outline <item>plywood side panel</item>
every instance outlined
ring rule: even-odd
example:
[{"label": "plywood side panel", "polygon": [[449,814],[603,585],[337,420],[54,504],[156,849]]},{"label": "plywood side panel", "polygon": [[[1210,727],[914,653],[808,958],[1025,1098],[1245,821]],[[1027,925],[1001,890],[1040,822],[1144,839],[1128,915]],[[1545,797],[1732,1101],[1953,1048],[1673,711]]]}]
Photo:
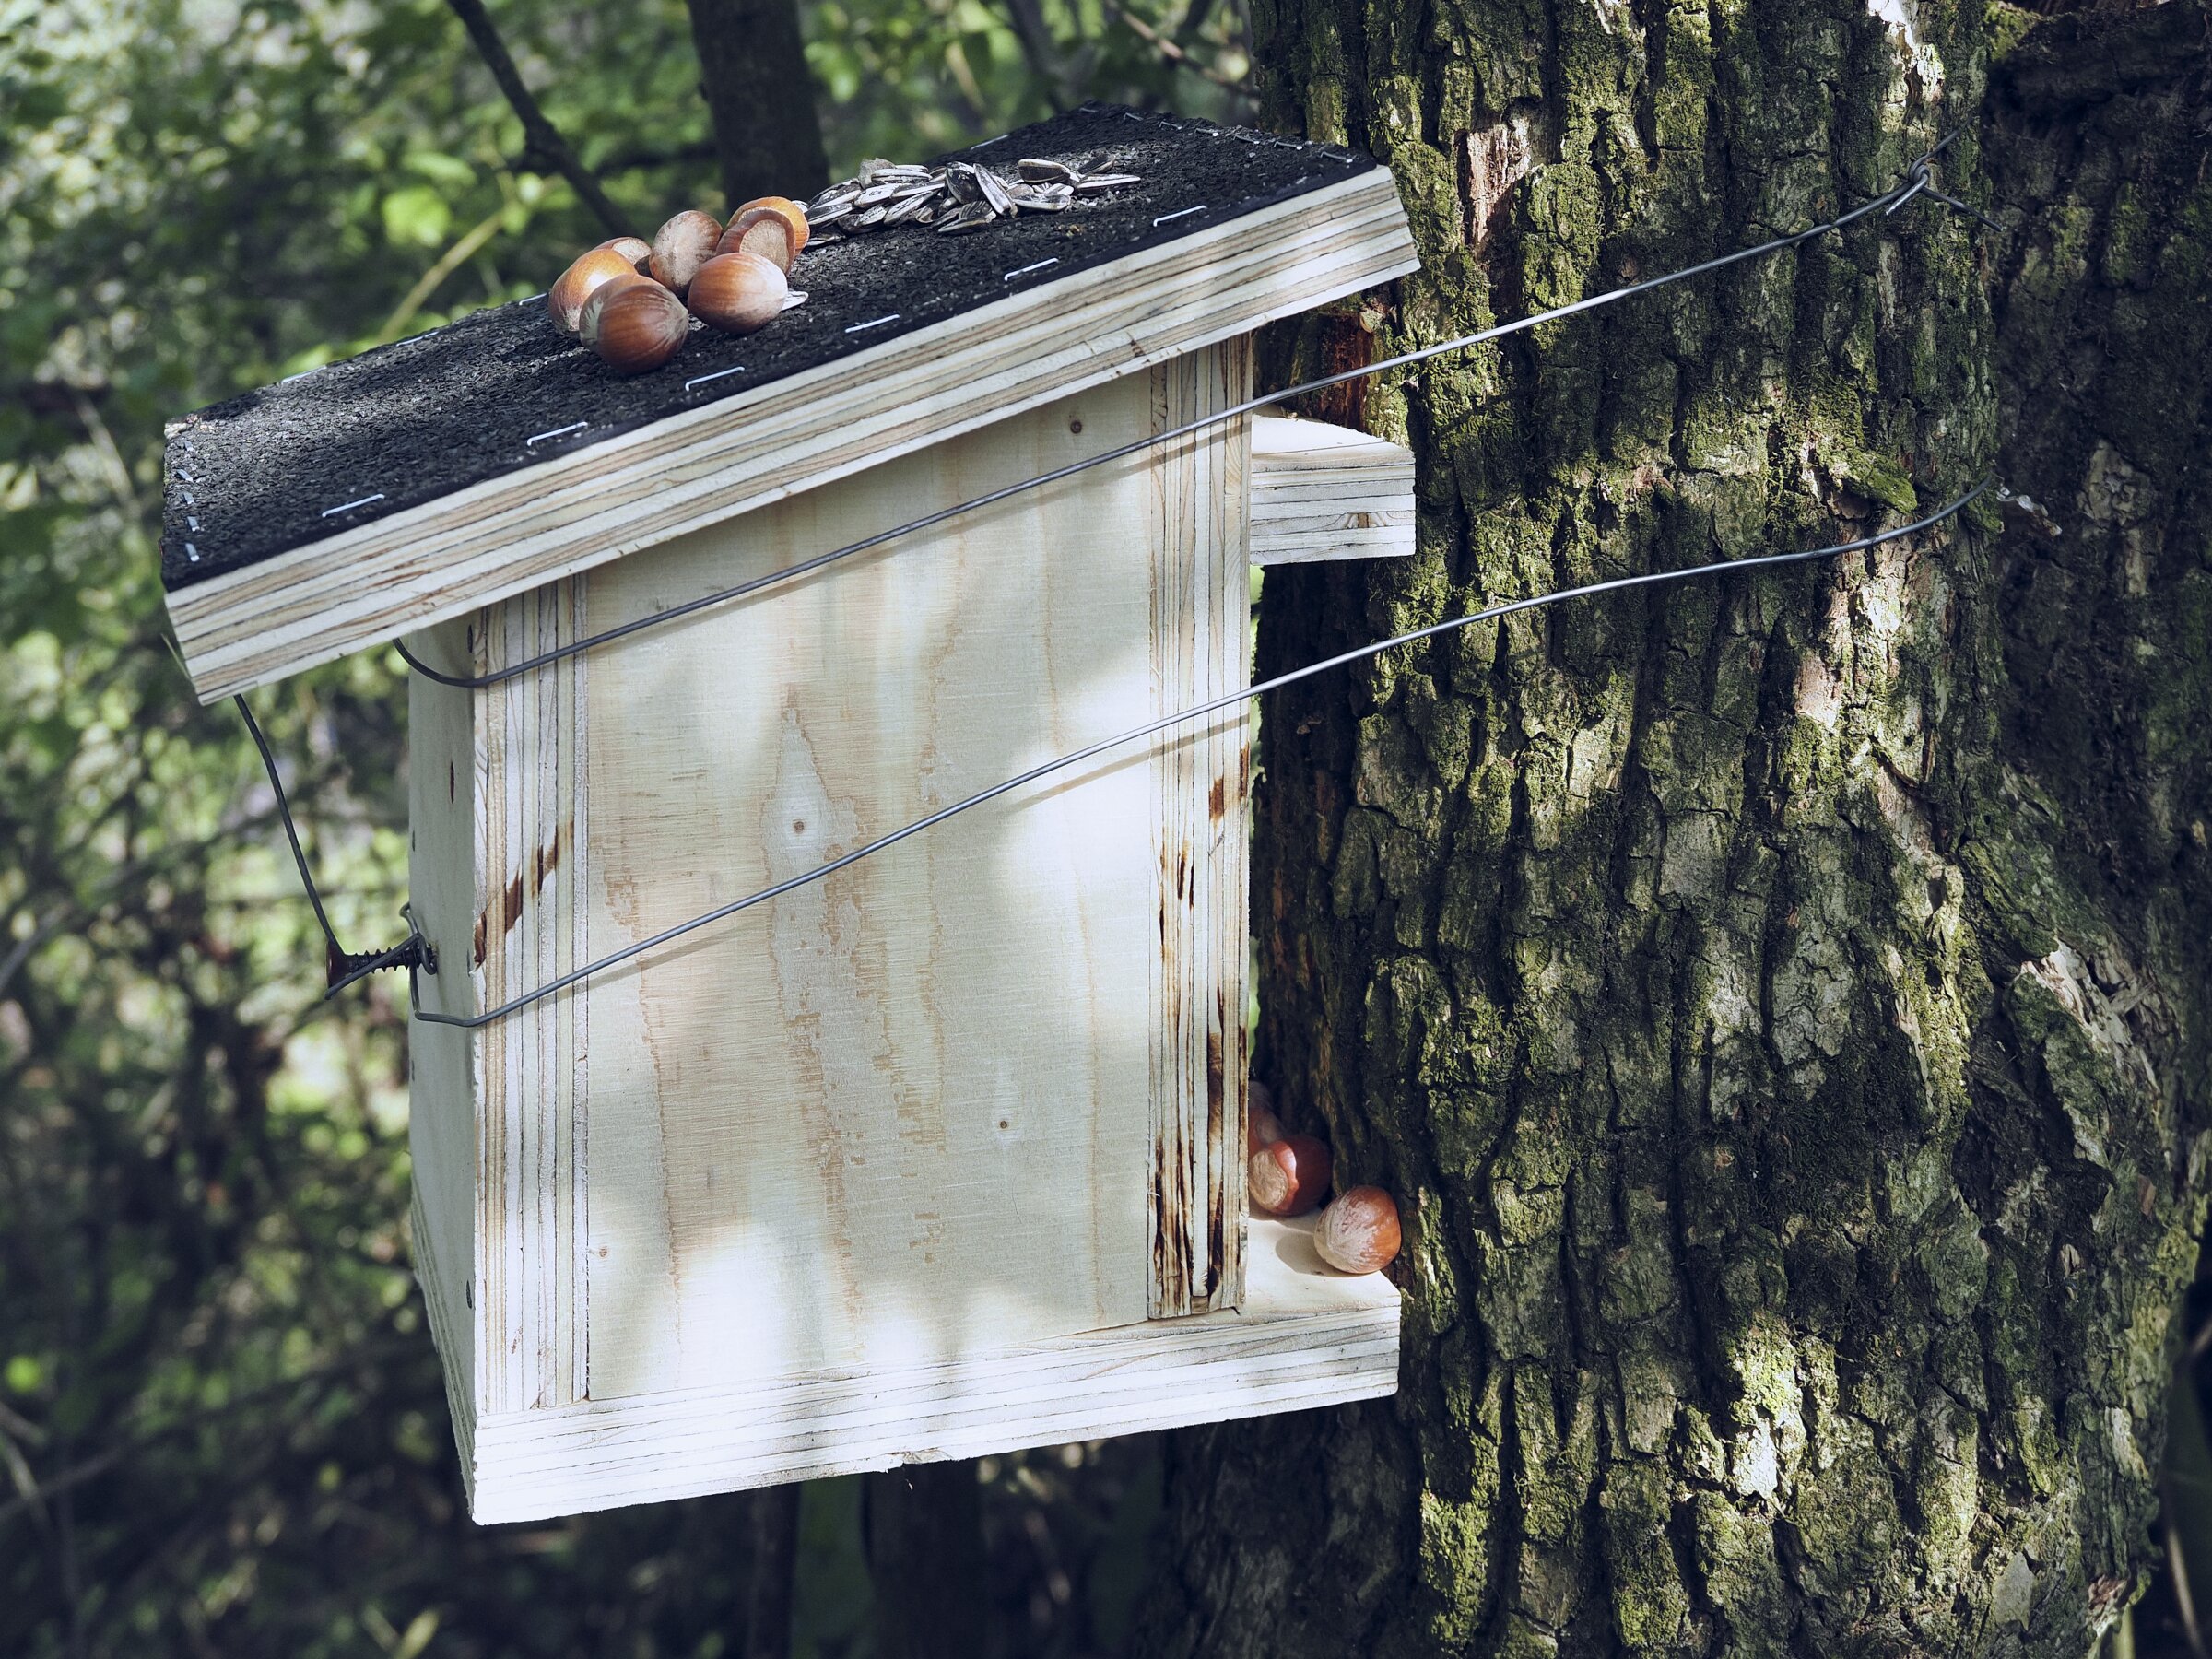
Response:
[{"label": "plywood side panel", "polygon": [[[1249,743],[1248,713],[1241,703],[1174,734],[1152,771],[1163,974],[1157,991],[1151,1144],[1151,1315],[1169,1318],[1235,1305],[1242,1294],[1243,1139]],[[1247,423],[1235,420],[1162,448],[1153,463],[1155,545],[1165,550],[1156,580],[1152,642],[1160,712],[1198,706],[1247,683]],[[1173,359],[1151,371],[1154,429],[1170,430],[1251,395],[1248,340]]]},{"label": "plywood side panel", "polygon": [[[480,1095],[478,1164],[483,1188],[477,1315],[487,1342],[479,1384],[488,1410],[514,1410],[565,1403],[583,1396],[585,1327],[581,1232],[583,1123],[576,1107],[588,1064],[579,992],[551,997],[476,1032]],[[583,773],[588,659],[580,655],[475,694],[484,739],[476,828],[482,893],[467,957],[488,1006],[558,978],[587,959],[580,851],[588,834],[589,787]],[[495,669],[572,641],[584,630],[581,582],[562,581],[485,609],[478,623],[483,661]]]},{"label": "plywood side panel", "polygon": [[[1148,1163],[1164,971],[1157,802],[1169,756],[1189,779],[1183,742],[1107,759],[1012,795],[594,982],[589,995],[589,1394],[595,1400],[852,1366],[897,1371],[1145,1319],[1150,1310]],[[1138,456],[958,519],[934,534],[595,655],[587,679],[589,946],[595,956],[823,861],[1024,768],[1179,706],[1192,675],[1167,685],[1151,644],[1158,623],[1199,646],[1192,573],[1162,582],[1162,500],[1151,456]],[[1150,376],[1137,374],[591,575],[594,626],[649,612],[1152,431],[1166,413]],[[1173,1077],[1207,1115],[1204,1064],[1182,1060]],[[1181,995],[1204,971],[1182,944]]]}]

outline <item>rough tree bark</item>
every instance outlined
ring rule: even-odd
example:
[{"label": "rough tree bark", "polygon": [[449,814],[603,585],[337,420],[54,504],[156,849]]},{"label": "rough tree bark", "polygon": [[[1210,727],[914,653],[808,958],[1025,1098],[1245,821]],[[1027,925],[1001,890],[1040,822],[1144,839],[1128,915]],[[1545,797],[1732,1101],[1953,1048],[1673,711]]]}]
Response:
[{"label": "rough tree bark", "polygon": [[1169,1545],[1138,1650],[1155,1654],[2085,1653],[2144,1582],[2175,1307],[2204,1220],[2212,1062],[2212,527],[2206,513],[2207,11],[2199,0],[2089,18],[1901,0],[1439,0],[1422,6],[1258,0],[1263,87],[1278,126],[1368,147],[1394,166],[1426,253],[1424,275],[1280,347],[1278,376],[1437,338],[1794,228],[1882,190],[1947,127],[1960,128],[1945,182],[2005,220],[2001,234],[1925,204],[1782,258],[1373,386],[1358,413],[1422,455],[1422,556],[1402,567],[1271,571],[1262,608],[1261,672],[1488,601],[1620,572],[1839,540],[1947,499],[1992,468],[2025,500],[1838,563],[1546,610],[1283,694],[1265,710],[1254,889],[1262,962],[1261,1064],[1290,1115],[1327,1127],[1346,1174],[1394,1188],[1409,1219],[1403,1391],[1394,1402],[1182,1434],[1171,1450]]},{"label": "rough tree bark", "polygon": [[711,112],[725,192],[731,207],[760,195],[778,194],[805,199],[829,182],[828,166],[794,0],[688,0],[692,33],[701,70],[701,93]]},{"label": "rough tree bark", "polygon": [[984,1652],[985,1595],[982,1535],[981,1488],[974,1459],[901,1466],[863,1477],[863,1530],[874,1595],[872,1626],[877,1659],[974,1659]]}]

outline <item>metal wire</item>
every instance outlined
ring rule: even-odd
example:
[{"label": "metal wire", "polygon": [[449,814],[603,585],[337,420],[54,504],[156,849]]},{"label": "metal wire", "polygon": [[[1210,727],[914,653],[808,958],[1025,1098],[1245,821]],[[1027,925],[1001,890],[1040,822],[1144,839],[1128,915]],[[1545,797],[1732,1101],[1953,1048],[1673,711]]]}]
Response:
[{"label": "metal wire", "polygon": [[[921,530],[1242,417],[1285,398],[1301,396],[1483,344],[1816,240],[1877,211],[1888,217],[1922,194],[1993,229],[2003,229],[1986,215],[1934,187],[1931,166],[1959,136],[1954,131],[1909,165],[1897,187],[1829,221],[1738,251],[1532,315],[1267,394],[961,502],[746,582],[623,624],[480,676],[450,676],[421,662],[399,641],[394,644],[410,669],[441,685],[467,689],[484,688],[667,622],[771,588]],[[1913,533],[1948,517],[1990,487],[1986,483],[1934,516],[1900,529],[1838,547],[1634,577],[1514,602],[1356,650],[1065,755],[941,810],[821,867],[659,934],[482,1015],[467,1018],[428,1013],[419,1006],[418,971],[436,972],[436,957],[408,908],[409,938],[394,947],[359,957],[346,951],[336,937],[305,856],[272,749],[242,696],[233,698],[269,777],[293,857],[327,947],[328,996],[386,967],[407,967],[414,1015],[426,1022],[477,1029],[653,947],[832,873],[957,814],[1085,759],[1321,672],[1431,636],[1559,600],[1727,570],[1750,569],[1833,556]]]},{"label": "metal wire", "polygon": [[425,945],[417,930],[398,946],[360,957],[345,950],[335,934],[304,853],[290,806],[271,746],[242,695],[234,695],[233,700],[258,751],[272,789],[287,840],[316,920],[326,942],[326,999],[371,973],[387,968],[415,965],[424,960]]},{"label": "metal wire", "polygon": [[1833,546],[1617,578],[1504,603],[1363,645],[1152,721],[1039,764],[855,848],[842,856],[654,934],[476,1016],[457,1016],[424,1010],[416,967],[409,968],[409,994],[413,1016],[423,1023],[478,1030],[602,972],[705,927],[832,875],[959,815],[1060,771],[1180,724],[1198,720],[1307,678],[1402,647],[1490,620],[1569,600],[1704,576],[1772,568],[1843,555],[1915,534],[1953,517],[1994,486],[1987,479],[1935,512],[1904,526]]},{"label": "metal wire", "polygon": [[279,815],[294,859],[318,924],[325,938],[331,959],[347,956],[331,924],[303,852],[288,797],[271,747],[243,696],[234,694],[233,700],[258,751],[273,790]]},{"label": "metal wire", "polygon": [[462,689],[482,689],[666,623],[762,592],[922,530],[1253,413],[1270,405],[1417,364],[1603,307],[1815,240],[1877,212],[1890,216],[1924,191],[1946,205],[1992,224],[1979,211],[1933,190],[1932,165],[1957,139],[1955,131],[1910,164],[1896,188],[1826,222],[1761,243],[1540,312],[1253,398],[955,504],[741,583],[558,646],[512,665],[477,675],[449,675],[420,661],[401,640],[393,644],[410,669],[437,684]]}]

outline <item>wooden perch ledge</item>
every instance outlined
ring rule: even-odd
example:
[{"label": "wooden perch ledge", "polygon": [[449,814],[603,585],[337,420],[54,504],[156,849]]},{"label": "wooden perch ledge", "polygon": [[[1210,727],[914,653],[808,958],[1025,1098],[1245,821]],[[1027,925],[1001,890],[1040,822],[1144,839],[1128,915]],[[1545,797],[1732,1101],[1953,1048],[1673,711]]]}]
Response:
[{"label": "wooden perch ledge", "polygon": [[1323,422],[1273,415],[1254,416],[1251,433],[1250,561],[1257,566],[1412,555],[1414,551],[1415,457],[1407,448],[1368,434]]}]

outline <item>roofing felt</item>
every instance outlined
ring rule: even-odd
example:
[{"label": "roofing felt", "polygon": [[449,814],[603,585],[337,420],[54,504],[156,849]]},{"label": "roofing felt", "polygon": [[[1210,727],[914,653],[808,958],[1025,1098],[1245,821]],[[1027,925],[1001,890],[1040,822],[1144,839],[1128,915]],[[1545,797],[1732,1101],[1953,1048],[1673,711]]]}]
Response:
[{"label": "roofing felt", "polygon": [[1057,214],[1026,214],[959,237],[906,226],[804,251],[791,280],[809,300],[756,334],[739,338],[698,327],[669,364],[626,379],[552,327],[542,295],[498,307],[206,408],[172,426],[167,454],[161,576],[171,591],[258,563],[334,535],[856,353],[883,351],[904,335],[1004,299],[1017,285],[1036,288],[1332,184],[1378,164],[1357,153],[1243,129],[1092,105],[949,155],[1011,174],[1017,159],[1036,157],[1136,174],[1142,182]]}]

